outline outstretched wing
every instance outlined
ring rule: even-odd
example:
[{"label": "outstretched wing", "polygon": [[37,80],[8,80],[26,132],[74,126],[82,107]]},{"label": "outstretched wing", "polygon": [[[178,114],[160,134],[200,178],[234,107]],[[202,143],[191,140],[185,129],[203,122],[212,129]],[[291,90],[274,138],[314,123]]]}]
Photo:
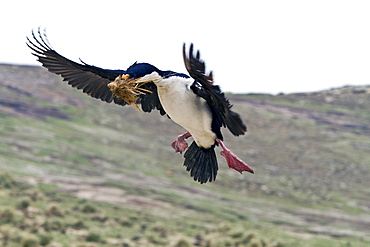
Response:
[{"label": "outstretched wing", "polygon": [[[33,30],[32,33],[33,41],[31,41],[27,36],[27,46],[34,52],[31,54],[35,55],[45,68],[52,72],[61,76],[71,85],[76,88],[93,97],[109,103],[113,102],[120,105],[124,105],[128,104],[124,100],[113,95],[111,91],[107,85],[121,75],[125,74],[126,70],[109,70],[90,65],[81,60],[81,64],[70,60],[59,54],[50,46],[45,33],[41,33],[40,27],[38,30],[38,37]],[[163,115],[166,113],[160,103],[157,92],[157,89],[154,83],[148,83],[142,87],[152,92],[140,95],[137,103],[142,105],[143,111],[148,112],[156,108]]]},{"label": "outstretched wing", "polygon": [[200,54],[199,49],[194,57],[193,44],[191,44],[189,50],[189,54],[187,57],[186,50],[186,46],[184,43],[183,50],[183,55],[185,66],[190,76],[196,81],[192,84],[191,88],[195,94],[205,99],[209,106],[211,110],[214,119],[212,125],[213,130],[215,131],[218,136],[222,139],[222,136],[219,130],[221,126],[227,127],[235,136],[243,135],[247,129],[245,125],[241,119],[239,115],[231,110],[232,105],[229,102],[229,101],[221,91],[219,86],[213,84],[213,77],[212,72],[206,75],[205,66],[205,62],[200,58]]}]

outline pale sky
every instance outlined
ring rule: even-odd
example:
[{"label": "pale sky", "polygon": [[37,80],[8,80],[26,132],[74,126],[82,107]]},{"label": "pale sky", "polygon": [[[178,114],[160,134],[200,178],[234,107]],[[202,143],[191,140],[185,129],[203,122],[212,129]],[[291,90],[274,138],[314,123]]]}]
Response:
[{"label": "pale sky", "polygon": [[163,1],[159,0],[145,1],[136,0],[132,1],[83,1],[75,0],[54,1],[30,0],[23,1],[11,0],[1,4],[0,23],[0,63],[38,65],[25,43],[27,35],[31,35],[31,30],[40,26],[46,28],[49,40],[53,48],[62,55],[75,61],[80,58],[89,64],[108,69],[125,69],[135,61],[151,63],[162,70],[186,72],[182,58],[182,44],[193,42],[196,48],[200,49],[202,58],[206,61],[207,69],[214,71],[215,83],[221,86],[224,91],[244,93],[286,93],[315,91],[348,85],[370,85],[370,1],[313,0],[305,1],[293,0],[217,1],[213,0]]}]

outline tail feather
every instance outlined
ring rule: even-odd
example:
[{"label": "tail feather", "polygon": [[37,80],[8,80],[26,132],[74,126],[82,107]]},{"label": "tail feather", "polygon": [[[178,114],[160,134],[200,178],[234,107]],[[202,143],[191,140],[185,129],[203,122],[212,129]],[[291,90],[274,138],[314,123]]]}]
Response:
[{"label": "tail feather", "polygon": [[190,171],[190,176],[193,177],[195,181],[202,183],[206,183],[207,181],[211,182],[215,180],[217,175],[218,167],[216,155],[213,147],[207,148],[199,147],[194,141],[187,150],[184,155],[185,160],[184,165],[187,171]]}]

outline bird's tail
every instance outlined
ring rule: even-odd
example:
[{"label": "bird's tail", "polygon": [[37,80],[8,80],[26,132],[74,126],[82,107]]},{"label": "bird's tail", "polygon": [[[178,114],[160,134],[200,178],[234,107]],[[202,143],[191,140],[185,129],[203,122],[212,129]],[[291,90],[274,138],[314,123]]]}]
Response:
[{"label": "bird's tail", "polygon": [[190,172],[191,177],[194,177],[194,180],[202,183],[206,183],[207,181],[211,182],[215,180],[216,178],[218,167],[216,156],[213,145],[211,148],[206,148],[200,147],[193,141],[189,148],[187,150],[184,155],[185,160],[184,163],[186,170]]}]

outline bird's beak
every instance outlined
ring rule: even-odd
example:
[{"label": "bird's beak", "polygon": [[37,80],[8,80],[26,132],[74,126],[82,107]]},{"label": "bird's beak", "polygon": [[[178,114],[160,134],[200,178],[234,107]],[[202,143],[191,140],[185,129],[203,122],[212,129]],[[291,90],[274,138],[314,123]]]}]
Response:
[{"label": "bird's beak", "polygon": [[121,76],[121,80],[126,80],[131,76],[129,74],[125,74]]}]

